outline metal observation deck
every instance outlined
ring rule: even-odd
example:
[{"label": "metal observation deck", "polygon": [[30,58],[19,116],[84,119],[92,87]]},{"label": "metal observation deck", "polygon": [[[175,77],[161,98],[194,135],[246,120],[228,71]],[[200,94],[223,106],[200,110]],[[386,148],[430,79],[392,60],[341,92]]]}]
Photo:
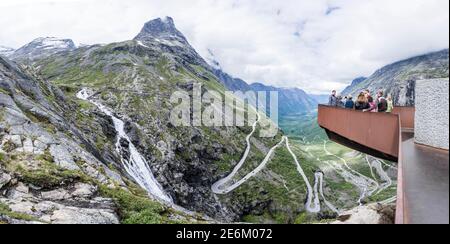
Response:
[{"label": "metal observation deck", "polygon": [[401,224],[449,224],[449,151],[441,150],[419,145],[414,142],[415,107],[396,107],[392,113],[372,113],[334,107],[319,105],[318,114],[318,123],[326,132],[329,138],[333,141],[358,151],[383,159],[398,162],[398,187],[396,223]]}]

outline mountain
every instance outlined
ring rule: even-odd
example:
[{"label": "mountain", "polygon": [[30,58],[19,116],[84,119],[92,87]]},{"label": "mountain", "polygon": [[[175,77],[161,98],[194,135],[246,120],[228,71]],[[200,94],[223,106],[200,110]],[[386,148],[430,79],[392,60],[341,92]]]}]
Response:
[{"label": "mountain", "polygon": [[279,114],[283,116],[300,114],[309,113],[317,110],[317,102],[313,99],[304,91],[300,89],[296,88],[279,88],[271,86],[267,86],[263,84],[259,83],[255,83],[250,85],[251,89],[254,91],[265,91],[269,92],[273,91],[278,92]]},{"label": "mountain", "polygon": [[[159,203],[149,199],[137,191],[137,187],[127,179],[126,175],[117,170],[112,170],[111,159],[103,157],[93,138],[89,135],[73,120],[73,115],[83,119],[83,115],[70,114],[66,111],[78,111],[80,105],[69,98],[57,87],[44,80],[30,67],[16,64],[0,57],[0,188],[2,193],[0,197],[0,223],[27,224],[43,223],[62,224],[114,224],[131,221],[131,218],[152,218],[154,223],[174,223],[167,217],[163,218],[163,212],[170,211]],[[108,117],[98,114],[93,116],[91,127],[106,131],[110,129],[108,136],[115,137]],[[194,222],[198,219],[172,208],[173,217],[185,222]],[[137,207],[132,207],[131,203],[138,204],[141,212],[137,213]],[[94,138],[100,139],[98,134]]]},{"label": "mountain", "polygon": [[212,63],[216,68],[212,67],[212,72],[226,88],[232,91],[243,91],[241,92],[253,91],[258,92],[265,91],[267,92],[274,91],[278,92],[279,100],[279,104],[284,104],[279,109],[279,115],[284,116],[295,114],[299,114],[308,113],[314,112],[317,108],[317,102],[302,90],[297,88],[279,88],[272,86],[268,86],[261,83],[257,83],[249,84],[243,80],[238,78],[235,78],[230,75],[222,70],[219,63],[213,59],[209,59],[209,63]]},{"label": "mountain", "polygon": [[441,51],[431,53],[411,58],[388,65],[378,70],[371,76],[362,82],[346,89],[342,94],[351,94],[355,96],[361,91],[365,89],[368,89],[374,92],[381,89],[385,91],[386,94],[392,94],[396,106],[413,106],[415,103],[415,87],[416,81],[423,79],[442,78],[449,78],[449,48]]},{"label": "mountain", "polygon": [[213,72],[215,76],[219,78],[219,81],[228,89],[232,91],[240,91],[244,92],[253,90],[252,89],[252,87],[242,79],[232,77],[232,76],[227,73],[226,73],[221,69],[217,69],[213,68]]},{"label": "mountain", "polygon": [[367,80],[367,77],[359,77],[355,79],[351,82],[351,85],[344,89],[341,93],[344,97],[345,96],[351,93],[352,88],[356,87],[357,86],[366,80]]},{"label": "mountain", "polygon": [[321,95],[309,94],[309,96],[313,99],[319,104],[328,104],[329,100],[329,96],[331,95],[325,95],[327,94]]},{"label": "mountain", "polygon": [[7,47],[3,46],[0,45],[0,55],[6,57],[7,57],[12,54],[15,50],[12,48]]},{"label": "mountain", "polygon": [[145,47],[152,48],[156,47],[162,51],[172,54],[176,54],[174,58],[181,58],[185,62],[196,65],[200,65],[204,67],[208,67],[207,63],[203,59],[189,43],[186,38],[175,26],[173,19],[169,17],[162,18],[164,19],[159,18],[146,23],[139,34],[133,39]]},{"label": "mountain", "polygon": [[52,37],[48,37],[44,38],[38,38],[29,43],[13,52],[9,57],[13,60],[18,61],[33,61],[38,59],[47,57],[60,52],[64,52],[73,51],[76,47],[73,41],[69,39],[60,39]]}]

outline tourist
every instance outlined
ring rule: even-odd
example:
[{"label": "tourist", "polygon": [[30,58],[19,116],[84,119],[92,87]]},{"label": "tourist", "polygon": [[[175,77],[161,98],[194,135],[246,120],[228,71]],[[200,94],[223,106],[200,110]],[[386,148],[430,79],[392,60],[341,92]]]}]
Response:
[{"label": "tourist", "polygon": [[373,99],[373,97],[371,95],[371,93],[369,89],[366,89],[364,92],[364,93],[367,98],[368,99],[372,98]]},{"label": "tourist", "polygon": [[387,100],[384,96],[384,92],[380,90],[377,94],[377,101],[376,99],[377,110],[378,112],[383,113],[387,111],[388,109],[388,104]]},{"label": "tourist", "polygon": [[337,98],[337,107],[343,108],[345,107],[345,103],[343,101],[343,97],[339,95]]},{"label": "tourist", "polygon": [[336,90],[333,90],[332,93],[329,98],[329,102],[328,105],[331,106],[336,107],[337,105],[337,103]]},{"label": "tourist", "polygon": [[365,94],[369,107],[366,109],[362,111],[364,112],[377,112],[377,106],[376,102],[371,95],[369,90],[367,90],[366,89]]},{"label": "tourist", "polygon": [[360,94],[357,98],[355,105],[355,109],[361,111],[362,111],[369,108],[368,102],[366,97],[364,93],[360,93]]},{"label": "tourist", "polygon": [[394,108],[393,102],[392,95],[388,95],[387,99],[387,103],[388,107],[386,112],[388,113],[392,113]]},{"label": "tourist", "polygon": [[353,98],[350,94],[348,97],[347,95],[347,100],[345,104],[345,108],[349,109],[353,109],[355,108],[355,104],[353,100]]}]

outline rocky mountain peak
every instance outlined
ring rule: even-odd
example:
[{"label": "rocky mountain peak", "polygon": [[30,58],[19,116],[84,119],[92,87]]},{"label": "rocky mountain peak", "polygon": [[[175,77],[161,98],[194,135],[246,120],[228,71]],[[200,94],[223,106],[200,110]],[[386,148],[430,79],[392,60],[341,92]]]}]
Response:
[{"label": "rocky mountain peak", "polygon": [[74,44],[73,40],[69,39],[61,39],[54,37],[41,37],[32,41],[29,45],[36,45],[42,47],[40,48],[55,49],[75,49],[76,45]]},{"label": "rocky mountain peak", "polygon": [[75,44],[71,39],[61,39],[53,37],[42,37],[35,39],[31,42],[20,48],[10,55],[10,58],[14,60],[31,61],[40,58],[52,55],[53,54],[64,51],[71,51],[77,48]]},{"label": "rocky mountain peak", "polygon": [[140,41],[151,41],[155,40],[176,41],[182,42],[184,44],[188,43],[186,39],[182,33],[175,27],[174,20],[170,17],[163,18],[158,18],[150,21],[145,24],[141,31],[134,39]]}]

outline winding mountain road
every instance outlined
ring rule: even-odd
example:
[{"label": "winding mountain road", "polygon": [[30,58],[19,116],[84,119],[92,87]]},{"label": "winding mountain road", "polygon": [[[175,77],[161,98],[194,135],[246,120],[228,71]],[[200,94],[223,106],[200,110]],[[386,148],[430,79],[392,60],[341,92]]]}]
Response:
[{"label": "winding mountain road", "polygon": [[236,184],[232,185],[236,187],[226,187],[224,190],[224,186],[231,181],[242,167],[247,159],[251,149],[251,144],[250,140],[254,133],[255,133],[257,125],[260,120],[261,119],[259,114],[257,114],[257,119],[252,126],[252,130],[250,134],[246,137],[246,140],[247,146],[242,158],[229,175],[215,183],[211,188],[214,194],[226,194],[232,191],[244,183],[245,183],[245,181],[239,185],[235,186]]},{"label": "winding mountain road", "polygon": [[[323,181],[324,175],[320,172],[315,173],[315,182],[314,187],[310,184],[309,180],[304,171],[297,157],[291,148],[288,137],[283,136],[281,141],[276,145],[270,149],[263,161],[256,168],[241,179],[237,181],[233,182],[234,178],[247,160],[251,147],[250,139],[253,135],[255,133],[256,127],[260,119],[259,114],[257,121],[253,124],[251,133],[246,138],[247,146],[242,158],[229,175],[212,185],[211,189],[215,194],[222,195],[230,193],[255,176],[264,169],[276,150],[278,148],[284,143],[289,152],[294,160],[295,164],[296,164],[298,173],[302,176],[307,188],[307,197],[305,205],[306,211],[312,213],[317,213],[321,211],[320,196],[328,208],[337,213],[339,213],[338,209],[326,200],[323,190]],[[284,184],[286,188],[288,187]]]},{"label": "winding mountain road", "polygon": [[320,195],[322,198],[326,206],[331,210],[339,215],[340,213],[340,211],[332,204],[328,201],[327,200],[324,194],[323,190],[323,186],[324,176],[323,172],[317,172],[316,174],[315,172],[315,177],[316,185],[319,180],[319,189]]},{"label": "winding mountain road", "polygon": [[[281,141],[271,149],[259,166],[245,176],[245,177],[229,186],[224,186],[229,183],[237,173],[239,169],[242,165],[238,165],[239,167],[236,171],[234,170],[230,175],[216,183],[212,186],[212,191],[216,194],[221,194],[221,195],[230,193],[239,187],[253,177],[264,169],[271,158],[275,151],[287,138],[283,137]],[[244,161],[242,164],[246,161],[244,159]]]},{"label": "winding mountain road", "polygon": [[[376,191],[380,189],[379,183],[374,180],[356,171],[349,166],[347,160],[332,153],[327,149],[326,144],[327,146],[327,141],[324,141],[324,145],[323,148],[324,152],[328,155],[333,156],[342,161],[344,165],[347,169],[343,169],[343,168],[336,165],[336,167],[332,167],[339,173],[343,176],[346,180],[359,188],[361,192],[360,197],[358,200],[358,204],[362,205],[362,201],[365,197],[374,195]],[[340,167],[340,171],[335,168]]]},{"label": "winding mountain road", "polygon": [[[286,139],[286,146],[289,152],[292,156],[296,164],[297,168],[297,170],[302,177],[307,187],[307,193],[306,210],[311,213],[316,213],[320,212],[321,208],[320,207],[320,202],[317,189],[317,182],[316,180],[314,194],[313,196],[313,189],[306,175],[297,158],[297,157],[292,150],[289,143],[289,139],[287,137]],[[312,208],[311,205],[313,200],[312,199],[314,195],[314,206]]]},{"label": "winding mountain road", "polygon": [[393,183],[392,179],[389,176],[386,171],[385,172],[382,166],[383,165],[381,161],[373,157],[371,157],[367,155],[366,158],[366,160],[369,164],[370,165],[374,167],[377,173],[380,177],[383,182],[381,186],[379,186],[379,188],[375,195],[377,195],[379,194],[390,187]]}]

